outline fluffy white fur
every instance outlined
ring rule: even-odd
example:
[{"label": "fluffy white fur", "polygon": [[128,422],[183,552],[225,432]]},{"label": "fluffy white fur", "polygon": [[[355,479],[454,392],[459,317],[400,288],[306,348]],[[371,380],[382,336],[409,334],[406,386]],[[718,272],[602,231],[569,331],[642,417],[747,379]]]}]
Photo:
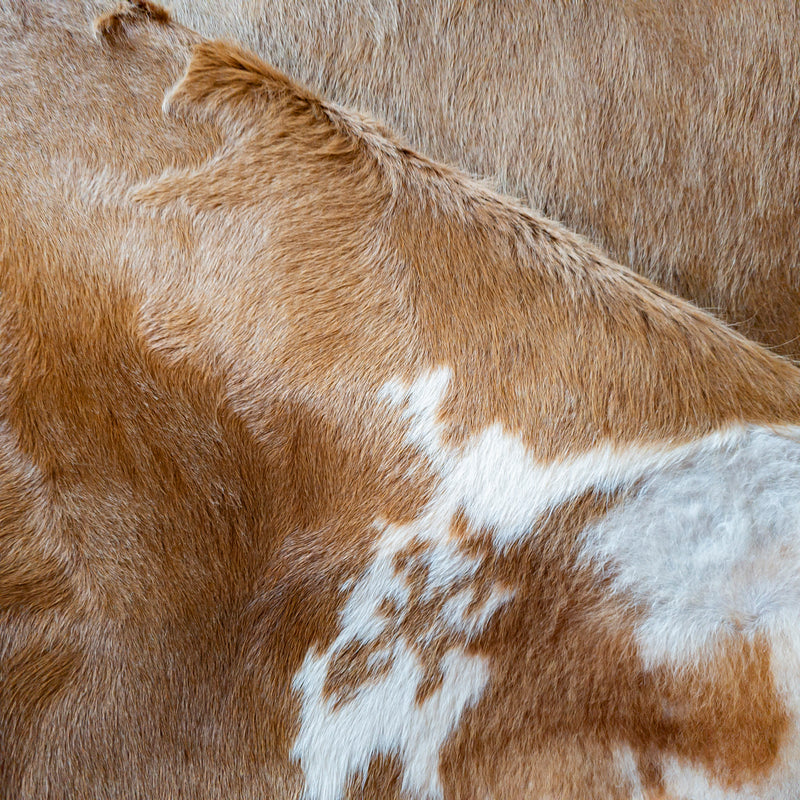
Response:
[{"label": "fluffy white fur", "polygon": [[[424,648],[443,632],[457,632],[472,639],[513,595],[507,587],[494,586],[486,602],[468,612],[474,593],[468,582],[480,563],[462,552],[449,533],[455,512],[464,509],[473,525],[492,529],[497,547],[504,548],[536,532],[536,522],[562,504],[590,490],[622,492],[622,500],[608,516],[585,532],[582,557],[599,571],[613,573],[615,591],[648,610],[637,635],[646,664],[680,664],[703,657],[718,637],[730,632],[763,632],[782,639],[787,658],[800,651],[800,524],[800,443],[795,432],[732,428],[680,446],[627,446],[605,443],[583,454],[546,465],[533,460],[520,440],[494,425],[479,433],[458,451],[443,445],[437,414],[451,378],[447,368],[425,373],[408,387],[397,381],[385,386],[379,397],[399,409],[408,425],[407,436],[426,456],[441,481],[428,506],[412,525],[383,525],[372,563],[358,580],[342,588],[349,595],[341,616],[341,633],[326,653],[310,652],[294,683],[302,698],[302,725],[293,752],[304,770],[308,799],[331,800],[342,796],[350,777],[366,770],[377,753],[397,753],[402,757],[404,787],[419,796],[439,797],[438,751],[466,708],[478,700],[489,676],[483,660],[453,648],[440,660],[444,683],[420,706],[413,699],[423,676],[414,647]],[[418,642],[408,642],[398,630],[410,601],[408,573],[395,567],[395,556],[413,541],[429,545],[416,562],[425,567],[427,599],[439,591],[449,594],[441,612]],[[332,658],[356,641],[369,648],[388,629],[390,645],[371,654],[371,663],[392,665],[375,680],[366,680],[349,699],[322,696]],[[703,779],[675,769],[673,782],[679,797],[711,797],[696,788]],[[399,619],[387,620],[378,608],[387,599],[401,609]],[[454,585],[467,579],[467,587],[452,591]],[[786,666],[787,681],[798,671]]]},{"label": "fluffy white fur", "polygon": [[555,508],[591,490],[607,493],[630,490],[645,476],[680,471],[682,465],[698,448],[704,452],[733,452],[747,434],[738,428],[715,432],[701,441],[679,446],[653,445],[621,446],[614,442],[604,442],[586,452],[549,463],[541,463],[532,458],[521,439],[504,431],[500,425],[493,425],[475,435],[459,452],[444,445],[437,414],[450,380],[449,369],[440,368],[420,376],[410,387],[396,381],[383,388],[381,395],[402,408],[409,425],[407,439],[418,446],[442,479],[435,503],[449,508],[451,515],[462,508],[474,527],[492,528],[495,544],[505,548],[530,534],[538,521]]},{"label": "fluffy white fur", "polygon": [[586,533],[583,555],[600,569],[612,571],[615,589],[648,611],[637,633],[642,655],[649,664],[692,662],[709,652],[717,639],[731,633],[763,633],[794,632],[800,644],[800,442],[795,436],[759,429],[749,429],[723,441],[711,437],[681,450],[682,459],[644,474],[638,491]]}]

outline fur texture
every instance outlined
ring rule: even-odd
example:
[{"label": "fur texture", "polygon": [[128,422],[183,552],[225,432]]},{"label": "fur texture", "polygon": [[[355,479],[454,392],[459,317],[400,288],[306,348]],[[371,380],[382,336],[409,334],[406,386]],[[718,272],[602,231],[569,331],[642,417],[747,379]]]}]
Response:
[{"label": "fur texture", "polygon": [[323,0],[173,0],[174,14],[207,35],[232,37],[248,44],[273,64],[339,102],[369,111],[400,131],[420,150],[482,176],[593,239],[617,260],[736,325],[740,331],[794,357],[800,357],[800,99],[800,17],[796,0],[707,0],[551,2],[451,0]]},{"label": "fur texture", "polygon": [[0,329],[0,794],[7,798],[450,799],[494,798],[793,798],[796,793],[800,748],[798,611],[800,374],[794,367],[606,258],[578,236],[406,148],[373,122],[318,98],[248,52],[202,39],[145,2],[123,6],[92,28],[93,3],[38,0],[0,7]]}]

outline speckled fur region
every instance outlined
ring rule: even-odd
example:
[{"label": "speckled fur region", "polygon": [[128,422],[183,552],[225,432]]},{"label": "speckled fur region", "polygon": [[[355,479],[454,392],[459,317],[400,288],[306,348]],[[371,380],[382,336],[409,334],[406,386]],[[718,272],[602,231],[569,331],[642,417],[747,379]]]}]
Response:
[{"label": "speckled fur region", "polygon": [[95,31],[102,4],[41,0],[0,6],[0,486],[0,796],[180,800],[395,800],[751,798],[789,800],[796,790],[800,762],[798,612],[800,371],[606,257],[571,232],[412,150],[369,118],[320,98],[246,50],[199,36],[142,3],[123,5]]}]

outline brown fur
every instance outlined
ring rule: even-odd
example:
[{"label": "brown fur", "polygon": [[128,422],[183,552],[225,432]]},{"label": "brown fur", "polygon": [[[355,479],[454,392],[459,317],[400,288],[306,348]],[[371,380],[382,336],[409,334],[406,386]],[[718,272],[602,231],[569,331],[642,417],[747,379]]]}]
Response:
[{"label": "brown fur", "polygon": [[405,134],[420,150],[485,177],[596,241],[618,261],[735,324],[739,330],[795,358],[800,357],[800,102],[795,88],[800,82],[800,18],[795,0],[740,0],[643,3],[638,0],[565,2],[419,0],[397,3],[392,0],[227,0],[174,0],[174,14],[209,36],[227,35],[246,43],[275,65],[338,101],[371,112]]},{"label": "brown fur", "polygon": [[101,36],[109,37],[123,32],[134,20],[153,21],[165,24],[170,21],[170,14],[166,9],[148,0],[128,0],[118,4],[115,10],[97,17],[94,22],[94,29]]},{"label": "brown fur", "polygon": [[[414,521],[438,484],[431,465],[406,438],[401,412],[375,399],[386,381],[447,364],[454,374],[439,418],[454,446],[496,421],[543,461],[583,451],[602,440],[667,446],[733,423],[776,425],[800,423],[800,375],[795,368],[607,259],[582,239],[399,145],[370,121],[326,103],[248,53],[200,38],[138,4],[102,24],[97,42],[79,3],[44,3],[0,13],[0,69],[10,100],[0,108],[0,786],[3,797],[291,798],[302,793],[301,769],[290,754],[299,729],[299,699],[291,684],[308,652],[327,648],[339,632],[345,582],[359,576],[371,559],[377,519],[400,525]],[[788,713],[771,677],[768,646],[732,635],[706,663],[648,674],[632,643],[637,610],[610,600],[604,583],[576,565],[576,533],[618,499],[589,495],[555,511],[536,541],[486,560],[473,586],[499,581],[518,594],[469,647],[489,659],[492,683],[445,745],[440,763],[446,798],[517,797],[548,791],[567,799],[625,796],[611,750],[622,743],[633,752],[650,798],[660,797],[662,757],[702,766],[724,787],[770,775],[787,740]],[[418,583],[403,619],[389,603],[381,611],[396,634],[421,631],[447,598],[421,594],[423,544],[411,540],[396,561]],[[350,797],[404,796],[398,758],[380,754],[347,786]],[[380,670],[355,649],[341,653],[325,691],[343,700]],[[444,634],[419,653],[427,670],[418,703],[437,691],[437,655],[455,643]],[[465,552],[487,552],[487,536],[458,518],[451,533]]]},{"label": "brown fur", "polygon": [[[662,787],[659,760],[666,753],[700,763],[721,777],[726,788],[767,775],[774,764],[789,722],[769,670],[769,651],[762,642],[749,643],[734,638],[706,663],[693,665],[678,677],[668,671],[643,670],[632,633],[636,617],[623,603],[609,598],[608,586],[589,570],[575,571],[575,543],[584,525],[608,511],[608,499],[587,494],[541,529],[534,544],[488,561],[475,582],[491,585],[494,581],[517,588],[515,601],[474,647],[491,655],[495,670],[492,687],[467,714],[458,734],[449,742],[441,761],[454,797],[515,797],[523,785],[531,797],[630,797],[630,789],[616,782],[610,750],[619,742],[628,742],[638,757],[642,784],[655,798]],[[742,704],[741,699],[752,691],[752,704]],[[480,550],[486,543],[477,537],[472,545]]]}]

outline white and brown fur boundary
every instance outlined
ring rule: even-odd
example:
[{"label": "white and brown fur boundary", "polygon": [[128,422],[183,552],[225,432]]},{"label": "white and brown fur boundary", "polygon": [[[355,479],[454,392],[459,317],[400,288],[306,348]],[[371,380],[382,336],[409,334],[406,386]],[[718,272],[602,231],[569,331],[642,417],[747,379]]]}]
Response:
[{"label": "white and brown fur boundary", "polygon": [[602,245],[615,259],[738,326],[738,330],[796,358],[800,358],[800,120],[800,6],[793,0],[582,0],[576,3],[542,0],[172,0],[175,16],[206,35],[243,41],[272,64],[338,102],[370,112],[404,134],[421,151],[482,176]]},{"label": "white and brown fur boundary", "polygon": [[800,375],[795,368],[605,258],[576,236],[399,145],[374,123],[320,100],[247,52],[196,37],[151,3],[128,3],[98,21],[93,35],[83,3],[40,2],[0,7],[0,68],[7,97],[0,109],[0,784],[4,797],[293,798],[793,798],[800,778],[800,498]]}]

